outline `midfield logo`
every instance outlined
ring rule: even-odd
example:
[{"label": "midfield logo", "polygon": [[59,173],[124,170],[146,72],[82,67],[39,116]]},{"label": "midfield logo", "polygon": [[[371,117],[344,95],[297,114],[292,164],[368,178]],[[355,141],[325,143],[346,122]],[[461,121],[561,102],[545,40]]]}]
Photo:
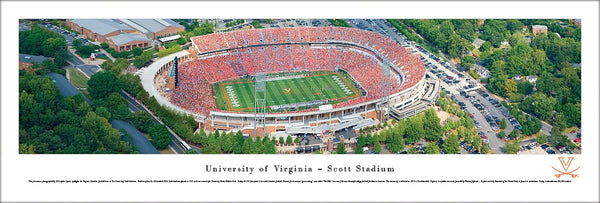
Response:
[{"label": "midfield logo", "polygon": [[569,175],[573,178],[579,177],[577,176],[579,175],[572,173],[578,170],[581,166],[578,167],[571,171],[568,171],[571,164],[574,158],[575,157],[567,157],[567,161],[564,160],[565,157],[558,157],[564,171],[560,171],[553,166],[551,167],[558,172],[560,173],[558,174],[553,174],[558,178],[559,178],[563,175]]}]

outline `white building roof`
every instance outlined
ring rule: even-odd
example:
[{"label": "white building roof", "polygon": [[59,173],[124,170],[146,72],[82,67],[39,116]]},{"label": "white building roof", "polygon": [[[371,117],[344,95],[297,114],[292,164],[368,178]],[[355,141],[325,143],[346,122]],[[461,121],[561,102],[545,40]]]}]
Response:
[{"label": "white building roof", "polygon": [[101,35],[105,35],[118,30],[134,30],[129,27],[117,21],[110,19],[70,19],[70,21],[77,24],[81,27],[83,27]]},{"label": "white building roof", "polygon": [[161,31],[165,29],[169,26],[176,27],[183,27],[183,26],[172,20],[168,19],[118,19],[122,22],[126,24],[143,33],[153,32],[155,33]]},{"label": "white building roof", "polygon": [[144,41],[150,41],[145,35],[139,34],[121,34],[116,36],[108,38],[110,40],[117,46],[125,44],[130,42],[139,40]]},{"label": "white building roof", "polygon": [[179,39],[180,38],[182,37],[179,35],[174,35],[172,36],[161,38],[158,40],[162,42],[164,42],[162,43],[166,42]]}]

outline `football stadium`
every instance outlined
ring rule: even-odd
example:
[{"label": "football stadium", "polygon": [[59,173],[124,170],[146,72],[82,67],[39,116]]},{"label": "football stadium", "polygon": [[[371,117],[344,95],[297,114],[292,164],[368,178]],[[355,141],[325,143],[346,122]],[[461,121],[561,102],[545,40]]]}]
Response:
[{"label": "football stadium", "polygon": [[159,103],[179,112],[194,115],[201,127],[210,130],[218,129],[223,131],[240,130],[247,136],[286,136],[311,135],[320,136],[355,130],[380,123],[389,119],[402,119],[423,111],[436,100],[440,90],[439,82],[428,79],[424,65],[420,58],[395,41],[380,34],[359,29],[339,27],[292,27],[284,28],[253,29],[214,33],[190,38],[193,44],[189,49],[159,59],[141,72],[142,85]]}]

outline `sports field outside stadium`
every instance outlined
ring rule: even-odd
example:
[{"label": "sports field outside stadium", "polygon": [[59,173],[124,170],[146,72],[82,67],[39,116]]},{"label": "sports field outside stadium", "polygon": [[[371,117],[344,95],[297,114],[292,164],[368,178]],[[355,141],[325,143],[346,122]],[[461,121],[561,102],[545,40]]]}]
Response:
[{"label": "sports field outside stadium", "polygon": [[[361,96],[361,92],[355,88],[355,83],[345,72],[308,72],[306,73],[298,73],[294,75],[280,76],[276,74],[267,75],[267,79],[265,83],[267,96],[266,101],[267,111],[272,111],[269,107],[278,105],[295,104],[317,101],[327,101],[328,104],[333,104],[345,101]],[[218,106],[219,109],[228,111],[243,112],[254,112],[255,81],[250,79],[239,79],[241,80],[227,81],[215,84],[214,88]],[[298,110],[303,109],[307,107],[299,107]]]}]

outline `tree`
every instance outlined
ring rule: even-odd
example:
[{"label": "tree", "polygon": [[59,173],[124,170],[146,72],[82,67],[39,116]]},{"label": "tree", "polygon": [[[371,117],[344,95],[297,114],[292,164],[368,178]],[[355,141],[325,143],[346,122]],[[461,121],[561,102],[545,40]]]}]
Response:
[{"label": "tree", "polygon": [[561,133],[559,128],[555,127],[554,126],[551,130],[550,134],[552,141],[552,142],[554,145],[555,146],[562,146],[567,147],[570,142],[570,141],[568,138],[568,136],[564,135]]},{"label": "tree", "polygon": [[115,113],[114,114],[114,118],[116,119],[123,120],[127,120],[130,118],[131,114],[131,112],[126,104],[120,104],[117,109]]},{"label": "tree", "polygon": [[508,79],[509,80],[505,80],[504,83],[503,95],[507,96],[513,94],[517,92],[517,85],[516,81]]},{"label": "tree", "polygon": [[88,80],[88,90],[93,98],[100,99],[105,98],[112,93],[117,92],[120,90],[119,82],[116,76],[112,73],[108,71],[101,71],[91,76],[90,80]]},{"label": "tree", "polygon": [[418,149],[417,151],[416,147],[410,147],[407,151],[408,154],[418,154]]},{"label": "tree", "polygon": [[561,113],[556,114],[555,119],[554,117],[552,125],[562,130],[567,128],[567,119],[565,115],[561,112]]},{"label": "tree", "polygon": [[100,45],[102,49],[107,49],[109,47],[107,43],[101,43],[101,45]]},{"label": "tree", "polygon": [[393,133],[387,140],[387,145],[390,151],[394,153],[404,150],[405,146],[404,140],[400,134],[397,134]]},{"label": "tree", "polygon": [[447,154],[458,154],[458,153],[460,150],[460,146],[458,140],[458,136],[454,134],[450,134],[446,136],[448,137],[447,138],[444,142],[442,146],[444,150]]},{"label": "tree", "polygon": [[504,145],[504,147],[505,153],[510,154],[515,154],[519,151],[520,147],[520,145],[518,141],[512,141],[514,142],[509,142]]},{"label": "tree", "polygon": [[520,21],[516,19],[510,19],[508,20],[507,21],[507,28],[508,30],[513,32],[522,30],[522,29],[524,26],[524,24]]},{"label": "tree", "polygon": [[454,27],[453,23],[449,20],[444,20],[440,25],[439,29],[442,34],[446,37],[447,37],[451,36],[454,32]]},{"label": "tree", "polygon": [[294,138],[294,143],[297,144],[301,143],[300,142],[300,140],[298,136],[296,136],[295,140]]},{"label": "tree", "polygon": [[[148,132],[148,130],[152,125],[153,123],[151,115],[143,111],[138,111],[133,113],[130,120],[133,125],[137,127],[140,131],[144,132]],[[200,142],[196,142],[194,143],[198,143]]]},{"label": "tree", "polygon": [[514,129],[509,135],[510,139],[515,139],[521,134],[520,130],[516,129]]},{"label": "tree", "polygon": [[293,139],[292,139],[291,135],[288,135],[286,139],[286,144],[292,144],[293,143]]},{"label": "tree", "polygon": [[336,149],[337,154],[346,154],[345,144],[342,142],[340,142],[337,146],[337,151]]},{"label": "tree", "polygon": [[493,48],[492,44],[488,41],[484,42],[480,47],[479,50],[482,51],[482,52],[491,50]]},{"label": "tree", "polygon": [[82,40],[78,39],[74,39],[72,42],[72,43],[74,47],[78,47],[82,45]]},{"label": "tree", "polygon": [[504,119],[503,117],[500,123],[500,128],[502,129],[506,129],[507,125],[505,117]]},{"label": "tree", "polygon": [[382,149],[381,144],[377,141],[376,143],[375,141],[374,147],[373,149],[376,154],[379,154],[380,153]]},{"label": "tree", "polygon": [[435,141],[442,137],[443,131],[442,127],[440,123],[440,120],[435,111],[433,108],[430,108],[425,111],[425,114],[423,126],[426,139],[430,141]]},{"label": "tree", "polygon": [[140,47],[136,47],[132,49],[131,52],[134,56],[140,56],[143,52],[143,51]]},{"label": "tree", "polygon": [[483,139],[479,136],[474,136],[474,138],[472,144],[475,148],[475,149],[480,150],[481,150],[482,140]]},{"label": "tree", "polygon": [[538,115],[541,120],[547,120],[551,118],[554,110],[554,108],[558,102],[557,98],[551,97],[547,97],[545,94],[537,92],[539,93],[534,93],[532,96],[534,100],[534,102],[533,106],[535,114]]},{"label": "tree", "polygon": [[91,54],[95,52],[95,50],[99,48],[99,46],[95,45],[83,45],[85,46],[80,46],[76,47],[76,53],[80,56],[84,58],[86,58],[90,56]]},{"label": "tree", "polygon": [[564,114],[566,117],[567,126],[569,126],[569,127],[574,125],[579,126],[581,125],[581,104],[582,103],[579,102],[575,103],[568,103],[563,106],[562,110]]},{"label": "tree", "polygon": [[97,109],[96,107],[95,113],[99,116],[103,117],[108,120],[110,121],[111,119],[111,114],[106,107],[98,107]]},{"label": "tree", "polygon": [[168,145],[170,142],[170,133],[164,125],[154,124],[149,130],[149,136],[151,137],[152,141],[158,149],[165,149]]},{"label": "tree", "polygon": [[193,149],[191,149],[189,150],[184,152],[184,154],[199,154],[199,152]]},{"label": "tree", "polygon": [[432,142],[428,143],[426,148],[425,151],[426,154],[439,154],[439,150],[440,150],[438,146],[435,142]]},{"label": "tree", "polygon": [[489,145],[486,143],[484,145],[483,143],[483,147],[482,145],[480,152],[481,150],[481,154],[488,154],[490,151]]},{"label": "tree", "polygon": [[261,26],[259,22],[260,21],[254,20],[253,20],[252,23],[253,27],[257,29],[263,28],[262,24]]},{"label": "tree", "polygon": [[35,154],[35,146],[30,144],[19,144],[19,154]]},{"label": "tree", "polygon": [[466,68],[469,69],[473,66],[474,63],[475,65],[475,58],[473,56],[469,55],[463,55],[465,56],[461,57],[461,66]]},{"label": "tree", "polygon": [[374,140],[373,142],[373,138],[370,133],[366,135],[365,138],[365,145],[369,145],[373,144]]},{"label": "tree", "polygon": [[449,37],[448,41],[446,51],[451,58],[456,58],[460,56],[461,51],[466,47],[465,42],[465,40],[461,38],[458,34],[453,34]]},{"label": "tree", "polygon": [[180,38],[177,40],[177,44],[182,45],[184,45],[186,43],[186,39],[184,38]]},{"label": "tree", "polygon": [[[418,141],[424,137],[425,132],[423,128],[423,122],[422,117],[418,116],[416,117],[412,117],[409,121],[408,125],[406,129],[406,135],[407,133],[406,142],[409,143],[414,143]],[[434,132],[437,133],[439,132]],[[433,137],[435,136],[430,136]]]},{"label": "tree", "polygon": [[506,134],[504,130],[502,130],[497,133],[497,137],[502,139],[502,138],[506,137]]},{"label": "tree", "polygon": [[363,147],[364,146],[357,145],[355,152],[355,154],[364,154]]},{"label": "tree", "polygon": [[548,142],[547,137],[547,136],[543,134],[538,134],[540,135],[536,136],[535,141],[538,143],[543,144]]}]

